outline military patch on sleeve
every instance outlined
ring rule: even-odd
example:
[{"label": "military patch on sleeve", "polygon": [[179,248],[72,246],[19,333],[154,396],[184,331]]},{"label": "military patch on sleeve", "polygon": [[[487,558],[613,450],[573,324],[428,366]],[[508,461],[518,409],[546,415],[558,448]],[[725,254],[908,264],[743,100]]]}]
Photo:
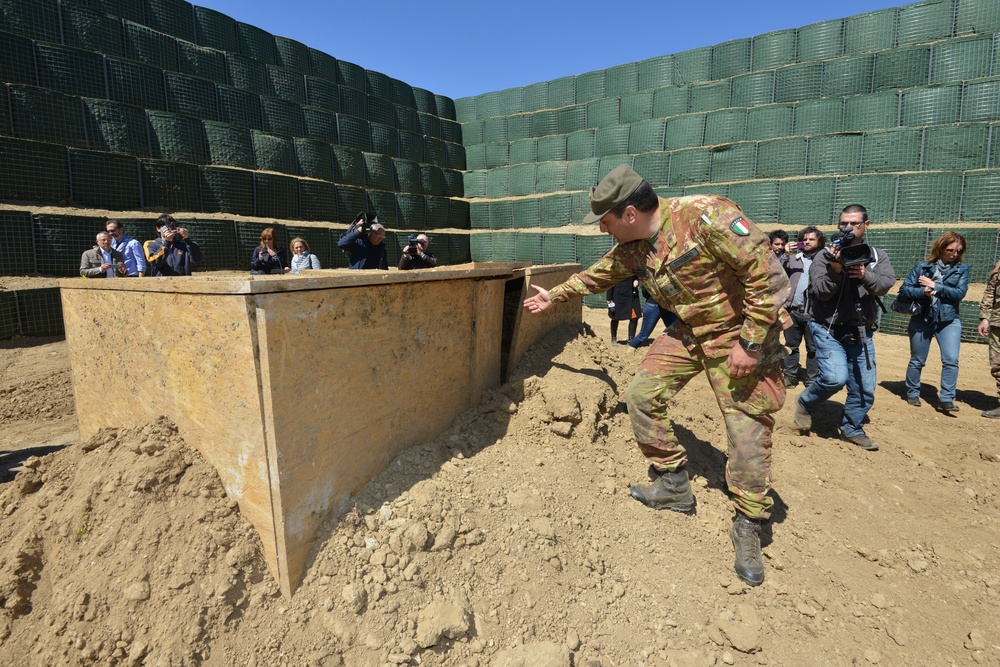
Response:
[{"label": "military patch on sleeve", "polygon": [[750,231],[748,224],[742,217],[737,217],[729,226],[731,231],[740,236],[747,236]]},{"label": "military patch on sleeve", "polygon": [[685,264],[692,260],[700,254],[699,247],[695,246],[667,264],[668,268],[672,271],[675,271]]}]

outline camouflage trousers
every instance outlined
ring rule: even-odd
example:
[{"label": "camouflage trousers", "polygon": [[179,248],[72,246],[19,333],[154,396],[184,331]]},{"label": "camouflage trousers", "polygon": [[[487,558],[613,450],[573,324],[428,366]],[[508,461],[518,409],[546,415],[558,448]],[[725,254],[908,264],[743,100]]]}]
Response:
[{"label": "camouflage trousers", "polygon": [[662,471],[675,471],[687,463],[687,453],[676,437],[668,416],[670,399],[701,371],[705,371],[725,421],[728,437],[726,480],[736,510],[753,519],[767,519],[774,501],[768,494],[770,487],[772,414],[782,409],[785,393],[780,366],[783,351],[779,344],[777,327],[770,332],[761,355],[761,364],[749,376],[737,379],[731,377],[724,357],[713,359],[705,358],[699,345],[688,327],[680,322],[655,340],[626,392],[625,397],[639,449],[655,468]]},{"label": "camouflage trousers", "polygon": [[1000,326],[991,326],[988,334],[989,360],[991,374],[996,381],[998,397],[1000,399]]}]

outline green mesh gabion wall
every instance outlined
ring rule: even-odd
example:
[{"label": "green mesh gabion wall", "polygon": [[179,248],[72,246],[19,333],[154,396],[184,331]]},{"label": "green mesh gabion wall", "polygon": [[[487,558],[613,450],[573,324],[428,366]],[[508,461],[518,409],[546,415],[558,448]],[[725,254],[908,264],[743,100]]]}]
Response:
[{"label": "green mesh gabion wall", "polygon": [[[451,203],[462,196],[465,151],[453,101],[215,12],[180,0],[0,0],[0,200],[124,210],[144,208],[231,213],[288,219],[348,221],[361,209],[374,204],[386,220],[405,219],[428,229],[469,229],[468,207]],[[360,178],[339,182],[333,149],[343,147],[363,152],[361,163],[402,158],[436,171],[433,179],[395,179],[391,171],[362,171]],[[341,208],[334,197],[340,185],[356,186],[367,192],[361,199],[346,197]]]},{"label": "green mesh gabion wall", "polygon": [[[961,228],[969,240],[974,280],[982,280],[996,258],[996,224],[1000,217],[1000,3],[989,0],[933,0],[724,43],[562,79],[455,100],[466,149],[465,196],[470,200],[473,258],[513,260],[537,245],[505,230],[578,224],[586,210],[586,191],[617,164],[629,163],[665,197],[706,191],[734,198],[755,221],[792,230],[810,224],[831,229],[842,206],[857,202],[866,205],[877,224],[914,225],[872,234],[889,252],[901,275],[926,253],[928,242],[947,228]],[[594,257],[581,252],[590,237],[577,235],[577,260],[586,266]]]}]

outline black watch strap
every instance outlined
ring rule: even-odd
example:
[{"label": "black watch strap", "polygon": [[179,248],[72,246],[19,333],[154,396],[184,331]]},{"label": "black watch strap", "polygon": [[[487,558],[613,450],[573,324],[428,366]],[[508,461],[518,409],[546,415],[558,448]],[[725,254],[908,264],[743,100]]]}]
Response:
[{"label": "black watch strap", "polygon": [[752,353],[758,352],[762,349],[762,345],[759,343],[753,343],[741,337],[739,341],[740,346],[745,350]]}]

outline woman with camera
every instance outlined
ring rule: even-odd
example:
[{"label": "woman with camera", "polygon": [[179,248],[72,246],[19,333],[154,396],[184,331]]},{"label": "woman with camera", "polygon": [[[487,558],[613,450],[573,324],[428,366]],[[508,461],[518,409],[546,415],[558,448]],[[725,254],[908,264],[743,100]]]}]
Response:
[{"label": "woman with camera", "polygon": [[251,259],[250,273],[254,275],[271,274],[281,274],[290,271],[286,250],[275,246],[276,241],[274,228],[268,227],[261,232],[260,245],[255,249]]},{"label": "woman with camera", "polygon": [[961,261],[966,250],[966,239],[959,234],[949,231],[935,240],[926,261],[917,262],[900,288],[899,294],[921,304],[920,312],[912,315],[908,328],[911,356],[907,369],[905,381],[908,404],[920,406],[920,376],[928,355],[932,338],[937,340],[942,362],[941,385],[939,396],[939,409],[946,414],[957,412],[959,408],[954,404],[958,374],[959,353],[962,331],[958,306],[967,293],[969,277],[969,266]]}]

